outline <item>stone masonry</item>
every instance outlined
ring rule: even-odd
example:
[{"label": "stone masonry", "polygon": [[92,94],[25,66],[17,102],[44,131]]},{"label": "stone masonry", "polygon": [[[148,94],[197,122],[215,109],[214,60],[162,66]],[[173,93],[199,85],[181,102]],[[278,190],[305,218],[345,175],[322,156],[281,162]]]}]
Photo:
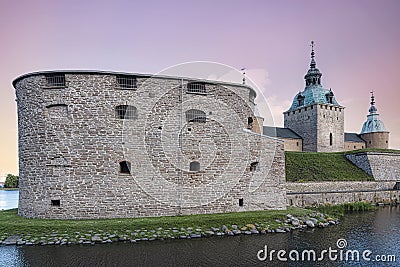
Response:
[{"label": "stone masonry", "polygon": [[336,151],[343,151],[344,147],[344,108],[338,105],[326,104],[316,104],[298,108],[295,110],[284,112],[284,125],[298,134],[303,138],[303,151],[327,152]]},{"label": "stone masonry", "polygon": [[400,181],[400,153],[373,152],[362,152],[358,153],[352,154],[347,154],[345,157],[358,167],[363,170],[367,173],[375,178],[375,180],[395,180]]},{"label": "stone masonry", "polygon": [[[19,215],[31,218],[71,219],[76,218],[115,218],[228,212],[286,208],[284,141],[259,134],[255,122],[259,121],[254,114],[254,89],[245,85],[172,77],[85,71],[67,71],[63,72],[42,72],[23,75],[14,81],[18,107],[20,190]],[[192,120],[188,120],[191,110],[203,115]],[[121,85],[118,79],[128,80],[127,84]],[[125,117],[120,117],[121,111]]]},{"label": "stone masonry", "polygon": [[296,183],[287,183],[287,204],[291,206],[304,207],[323,205],[334,205],[346,203],[365,202],[376,204],[381,203],[400,203],[400,192],[396,186],[396,181],[382,181],[360,182],[354,181],[352,182],[318,182]]}]

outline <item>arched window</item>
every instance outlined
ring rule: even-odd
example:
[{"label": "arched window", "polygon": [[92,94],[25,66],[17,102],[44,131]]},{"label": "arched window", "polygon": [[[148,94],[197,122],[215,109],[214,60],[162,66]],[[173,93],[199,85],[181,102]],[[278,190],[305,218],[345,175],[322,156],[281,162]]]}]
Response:
[{"label": "arched window", "polygon": [[191,109],[191,110],[186,111],[186,118],[187,122],[194,122],[205,123],[206,121],[206,113],[200,110],[195,109]]},{"label": "arched window", "polygon": [[330,146],[334,145],[333,144],[333,136],[331,132],[329,137],[330,139]]},{"label": "arched window", "polygon": [[206,92],[206,88],[205,83],[201,82],[191,82],[187,84],[187,92],[190,93],[194,93],[205,94]]},{"label": "arched window", "polygon": [[120,169],[119,170],[120,173],[127,174],[131,174],[131,163],[127,161],[121,161],[119,164]]},{"label": "arched window", "polygon": [[45,108],[47,108],[47,114],[49,118],[63,118],[68,116],[68,106],[65,104],[51,104],[53,105],[49,105]]},{"label": "arched window", "polygon": [[192,171],[200,171],[200,163],[196,161],[194,161],[190,163],[189,170]]},{"label": "arched window", "polygon": [[125,105],[120,105],[115,108],[116,116],[119,119],[136,119],[137,117],[137,109],[135,106]]}]

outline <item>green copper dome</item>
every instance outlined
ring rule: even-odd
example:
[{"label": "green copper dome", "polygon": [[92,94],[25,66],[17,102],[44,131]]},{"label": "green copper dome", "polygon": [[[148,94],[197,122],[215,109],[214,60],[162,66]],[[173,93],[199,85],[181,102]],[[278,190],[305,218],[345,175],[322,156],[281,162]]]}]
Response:
[{"label": "green copper dome", "polygon": [[364,123],[362,129],[361,134],[377,132],[386,132],[386,129],[383,122],[379,119],[379,114],[377,113],[377,109],[375,106],[375,104],[373,92],[370,93],[372,93],[371,100],[371,106],[369,110],[370,114],[368,116],[367,114],[367,119]]},{"label": "green copper dome", "polygon": [[324,104],[339,105],[335,98],[333,93],[331,89],[326,89],[322,87],[321,82],[321,78],[322,74],[316,66],[315,56],[314,49],[314,43],[312,40],[311,44],[312,48],[310,68],[304,78],[306,82],[306,86],[304,90],[298,93],[295,97],[289,110],[289,111],[294,110],[300,107],[319,103]]}]

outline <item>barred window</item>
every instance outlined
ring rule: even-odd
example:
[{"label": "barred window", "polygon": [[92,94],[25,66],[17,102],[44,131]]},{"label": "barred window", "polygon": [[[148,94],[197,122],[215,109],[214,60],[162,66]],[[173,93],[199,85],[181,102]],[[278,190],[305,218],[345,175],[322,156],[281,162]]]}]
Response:
[{"label": "barred window", "polygon": [[200,110],[192,109],[187,111],[186,112],[186,118],[187,122],[194,122],[205,123],[206,121],[206,113]]},{"label": "barred window", "polygon": [[191,82],[187,84],[187,92],[190,93],[196,93],[205,94],[206,92],[206,90],[205,83],[199,82]]},{"label": "barred window", "polygon": [[137,108],[134,106],[124,105],[120,105],[115,108],[116,116],[119,119],[130,119],[132,120],[137,118]]},{"label": "barred window", "polygon": [[65,76],[65,74],[47,74],[46,76],[45,74],[46,83],[45,87],[66,87]]},{"label": "barred window", "polygon": [[136,89],[137,87],[137,77],[133,76],[123,75],[118,75],[117,77],[116,75],[117,83],[118,87],[121,89]]}]

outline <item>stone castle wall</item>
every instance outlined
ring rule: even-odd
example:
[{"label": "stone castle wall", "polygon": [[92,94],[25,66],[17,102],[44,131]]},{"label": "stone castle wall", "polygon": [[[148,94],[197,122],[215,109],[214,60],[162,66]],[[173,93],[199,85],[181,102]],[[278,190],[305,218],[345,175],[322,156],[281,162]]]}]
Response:
[{"label": "stone castle wall", "polygon": [[371,152],[360,152],[362,153],[351,154],[347,154],[345,157],[358,167],[363,170],[367,173],[375,178],[375,180],[395,180],[400,181],[400,153]]},{"label": "stone castle wall", "polygon": [[317,119],[317,109],[315,105],[302,108],[293,111],[289,111],[284,113],[284,127],[292,130],[303,138],[303,151],[317,151],[317,124],[318,126]]},{"label": "stone castle wall", "polygon": [[362,202],[366,202],[375,204],[380,203],[399,203],[400,199],[400,190],[395,190],[396,181],[385,181],[359,182],[355,181],[353,182],[318,182],[296,183],[287,183],[287,204],[291,206],[304,207],[323,205],[334,205],[346,203]]},{"label": "stone castle wall", "polygon": [[[254,95],[251,88],[244,85],[205,83],[206,93],[187,93],[186,86],[190,81],[172,77],[152,77],[137,75],[137,88],[130,90],[118,88],[115,73],[66,72],[65,76],[66,86],[50,88],[45,85],[45,72],[22,76],[15,81],[18,108],[20,187],[19,214],[26,217],[69,219],[74,218],[101,218],[134,217],[225,212],[271,209],[284,209],[286,204],[283,142],[247,130],[249,117],[256,121],[254,114],[254,105],[249,96]],[[117,119],[115,108],[120,105],[130,105],[136,108],[135,119]],[[202,110],[206,115],[206,122],[187,122],[185,114],[190,109]],[[130,162],[130,174],[121,172],[120,165],[124,161]],[[200,171],[189,170],[192,162],[200,163]]]}]

